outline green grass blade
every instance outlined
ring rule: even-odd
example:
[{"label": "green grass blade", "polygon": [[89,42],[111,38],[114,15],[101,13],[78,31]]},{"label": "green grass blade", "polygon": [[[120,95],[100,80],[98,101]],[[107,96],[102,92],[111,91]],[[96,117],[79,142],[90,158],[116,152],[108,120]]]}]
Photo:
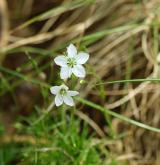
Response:
[{"label": "green grass blade", "polygon": [[144,124],[128,118],[124,116],[110,110],[94,103],[90,101],[88,101],[82,98],[77,98],[78,101],[84,104],[100,111],[104,113],[106,113],[110,115],[126,122],[133,125],[143,128],[147,130],[150,130],[151,131],[160,133],[160,129]]},{"label": "green grass blade", "polygon": [[75,0],[77,1],[73,1],[72,3],[66,3],[63,5],[59,6],[55,8],[53,8],[39,15],[34,17],[26,22],[19,26],[18,29],[22,29],[36,22],[42,21],[50,18],[61,14],[67,11],[72,10],[78,8],[82,6],[85,6],[89,4],[94,2],[94,0],[84,0],[86,1],[80,0]]},{"label": "green grass blade", "polygon": [[9,68],[5,68],[1,66],[0,67],[0,71],[11,75],[19,78],[25,81],[31,82],[31,83],[43,86],[44,87],[49,88],[50,87],[47,83],[40,81],[36,79],[31,78],[20,73],[13,70],[7,69]]},{"label": "green grass blade", "polygon": [[108,84],[121,83],[133,83],[146,82],[148,81],[153,82],[160,82],[160,79],[158,78],[148,78],[144,79],[135,79],[121,80],[110,81],[101,83],[94,84],[97,86],[98,85]]}]

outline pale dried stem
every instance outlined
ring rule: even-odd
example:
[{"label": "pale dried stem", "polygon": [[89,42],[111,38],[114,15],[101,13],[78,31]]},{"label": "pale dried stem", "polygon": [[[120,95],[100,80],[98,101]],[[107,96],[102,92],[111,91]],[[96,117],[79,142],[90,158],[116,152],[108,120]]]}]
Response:
[{"label": "pale dried stem", "polygon": [[[5,0],[0,0],[0,27],[1,25],[0,30],[1,30],[0,33],[0,49],[1,49],[6,45],[7,45],[9,37],[9,19],[8,12],[7,1]],[[5,53],[0,53],[0,64],[2,63],[5,55],[3,54]]]}]

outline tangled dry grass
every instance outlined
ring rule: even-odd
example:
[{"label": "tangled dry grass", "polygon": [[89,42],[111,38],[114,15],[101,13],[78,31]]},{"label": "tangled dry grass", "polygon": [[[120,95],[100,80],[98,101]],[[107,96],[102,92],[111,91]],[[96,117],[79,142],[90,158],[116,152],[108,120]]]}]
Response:
[{"label": "tangled dry grass", "polygon": [[[19,0],[8,0],[7,5],[5,0],[0,1],[1,20],[0,61],[3,66],[15,70],[27,61],[25,50],[27,47],[33,46],[45,49],[50,51],[56,53],[67,44],[73,41],[79,46],[83,43],[87,48],[91,56],[90,59],[88,69],[91,73],[83,89],[82,97],[89,99],[123,115],[141,122],[155,127],[160,128],[160,85],[149,81],[136,83],[127,83],[103,84],[99,86],[94,86],[93,84],[115,80],[146,78],[160,78],[160,64],[157,60],[159,49],[160,1],[156,0],[97,0],[93,1],[89,0],[70,3],[70,0],[47,0],[39,2],[38,0],[28,0],[23,3]],[[138,127],[129,125],[115,118],[112,121],[112,126],[117,133],[126,132],[127,136],[113,143],[107,145],[110,151],[120,161],[127,160],[132,165],[160,165],[160,134],[147,131]],[[24,115],[29,114],[33,109],[35,102],[32,97],[40,98],[37,88],[33,85],[24,82],[16,86],[16,101],[19,107],[23,112]],[[10,123],[14,120],[15,113],[12,111],[12,107],[17,105],[13,103],[11,94],[7,92],[2,92],[1,96],[0,107],[3,112],[3,119],[7,126],[9,132],[14,134],[14,130],[10,127]],[[107,135],[107,126],[102,124],[103,117],[97,112],[90,114],[88,119],[83,114],[77,112],[77,115],[88,120],[92,119],[92,125],[97,128],[101,136]],[[34,70],[27,69],[22,71],[25,74],[35,77],[40,80],[45,81],[49,79],[50,67],[38,75],[34,75]],[[47,56],[41,60],[39,65],[44,65],[48,63],[51,58]],[[19,53],[13,53],[14,50],[24,50]],[[17,79],[13,78],[11,82],[13,86]],[[0,77],[5,76],[5,73],[0,73]],[[13,115],[6,116],[9,112]]]}]

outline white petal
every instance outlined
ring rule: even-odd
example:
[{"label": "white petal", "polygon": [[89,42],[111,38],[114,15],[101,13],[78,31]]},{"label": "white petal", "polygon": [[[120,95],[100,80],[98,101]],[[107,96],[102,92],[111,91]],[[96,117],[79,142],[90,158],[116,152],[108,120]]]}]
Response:
[{"label": "white petal", "polygon": [[62,79],[66,79],[70,77],[72,72],[71,73],[71,68],[67,66],[68,67],[62,67],[60,73],[61,80]]},{"label": "white petal", "polygon": [[67,47],[67,51],[68,57],[72,58],[73,57],[77,55],[77,51],[76,47],[72,44],[71,44]]},{"label": "white petal", "polygon": [[63,97],[64,103],[70,106],[74,106],[74,102],[71,96],[67,95],[64,95]]},{"label": "white petal", "polygon": [[66,93],[70,96],[75,96],[79,94],[80,93],[76,91],[72,91],[70,90]]},{"label": "white petal", "polygon": [[56,94],[59,92],[60,88],[60,86],[54,86],[50,88],[50,92],[55,95]]},{"label": "white petal", "polygon": [[82,52],[80,53],[75,57],[76,61],[78,64],[82,64],[86,63],[89,58],[89,54]]},{"label": "white petal", "polygon": [[62,67],[67,66],[67,58],[64,56],[59,56],[54,59],[54,60],[57,65],[62,66]]},{"label": "white petal", "polygon": [[58,106],[62,105],[63,101],[63,97],[59,94],[57,94],[55,98],[55,105]]},{"label": "white petal", "polygon": [[79,77],[84,78],[86,74],[84,67],[81,65],[76,65],[72,70],[72,71],[75,75],[75,76]]}]

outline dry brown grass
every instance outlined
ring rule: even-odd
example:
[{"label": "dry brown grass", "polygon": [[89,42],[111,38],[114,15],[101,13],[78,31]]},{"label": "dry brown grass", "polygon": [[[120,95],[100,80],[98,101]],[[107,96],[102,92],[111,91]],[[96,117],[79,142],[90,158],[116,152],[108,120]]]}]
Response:
[{"label": "dry brown grass", "polygon": [[[19,0],[8,0],[8,10],[4,0],[0,0],[1,28],[1,39],[0,45],[1,61],[3,65],[15,69],[22,63],[21,61],[25,61],[26,55],[22,53],[18,56],[21,60],[13,62],[13,58],[7,55],[8,52],[23,46],[34,46],[50,50],[59,50],[60,46],[75,40],[78,47],[82,43],[86,45],[91,56],[89,64],[89,69],[94,75],[88,76],[87,83],[83,90],[82,97],[91,99],[95,102],[99,103],[103,106],[146,124],[151,125],[160,129],[160,85],[149,82],[144,82],[133,84],[113,84],[104,86],[104,100],[100,99],[98,90],[93,88],[93,84],[97,83],[97,79],[105,82],[113,80],[125,79],[150,78],[160,78],[160,65],[157,61],[157,57],[159,50],[159,33],[160,17],[159,13],[160,7],[160,1],[158,0],[98,0],[94,3],[86,4],[80,7],[75,5],[72,9],[64,8],[59,9],[51,15],[41,18],[35,23],[28,25],[22,23],[35,16],[46,11],[54,6],[57,7],[63,4],[69,3],[70,0],[59,1],[47,0],[39,2],[38,0],[28,0],[20,6]],[[115,154],[119,161],[128,160],[130,165],[160,165],[160,134],[147,131],[124,123],[115,118],[112,122],[114,129],[119,133],[127,131],[129,135],[115,143],[108,145],[109,150]],[[91,119],[87,119],[87,116],[78,112],[79,117],[88,120],[102,138],[106,132],[106,126],[101,124],[101,128],[95,124],[101,122],[102,118],[99,114],[95,113],[96,116],[92,115]],[[17,100],[21,108],[25,109],[25,105],[29,102],[33,103],[27,95],[23,101]],[[94,36],[90,35],[103,31],[104,35],[95,40]],[[9,111],[12,104],[2,105],[1,101],[2,109],[6,106]],[[32,104],[26,111],[29,113],[33,108]],[[35,89],[28,89],[27,94],[33,91],[38,91]],[[90,36],[92,39],[86,39],[86,36]],[[93,123],[92,118],[97,122]],[[12,62],[16,63],[11,66]],[[45,71],[46,77],[48,74]],[[38,92],[35,97],[38,97]],[[7,95],[8,99],[11,97]],[[8,13],[10,17],[8,19]],[[0,76],[6,76],[4,74]]]}]

